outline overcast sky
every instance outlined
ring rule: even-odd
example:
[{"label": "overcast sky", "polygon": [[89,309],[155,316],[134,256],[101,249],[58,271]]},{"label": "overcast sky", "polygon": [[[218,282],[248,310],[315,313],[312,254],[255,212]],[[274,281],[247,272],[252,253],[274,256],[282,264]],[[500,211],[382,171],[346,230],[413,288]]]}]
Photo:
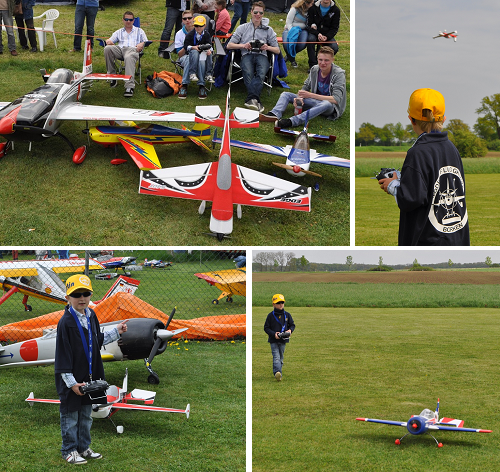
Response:
[{"label": "overcast sky", "polygon": [[[383,259],[383,263],[387,265],[406,264],[411,264],[416,258],[420,264],[428,264],[433,263],[446,262],[450,259],[455,263],[480,262],[484,262],[487,256],[491,257],[492,262],[500,262],[500,249],[488,249],[484,250],[468,249],[455,249],[447,250],[444,248],[438,251],[434,250],[418,250],[398,249],[380,250],[356,248],[355,249],[329,250],[306,250],[290,248],[285,248],[284,253],[293,252],[299,259],[303,254],[309,262],[324,263],[345,263],[346,259],[349,255],[353,257],[353,263],[357,263],[378,264],[380,255]],[[253,250],[253,258],[258,253],[264,251],[259,251]],[[272,250],[263,252],[277,252]]]},{"label": "overcast sky", "polygon": [[[447,119],[461,119],[471,127],[476,123],[478,116],[475,112],[482,98],[500,92],[500,64],[499,57],[500,35],[500,0],[421,0],[417,2],[408,0],[355,0],[355,126],[357,132],[362,122],[369,122],[379,127],[389,123],[401,122],[405,127],[409,123],[407,112],[409,98],[412,92],[419,88],[432,88],[441,92],[445,98]],[[458,30],[458,40],[441,38],[433,39],[439,31],[449,31]]]}]

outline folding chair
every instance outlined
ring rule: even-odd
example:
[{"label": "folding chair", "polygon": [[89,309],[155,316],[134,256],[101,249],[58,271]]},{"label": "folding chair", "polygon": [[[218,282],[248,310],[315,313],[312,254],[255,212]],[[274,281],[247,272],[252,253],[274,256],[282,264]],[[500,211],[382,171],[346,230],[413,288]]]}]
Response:
[{"label": "folding chair", "polygon": [[54,22],[59,16],[59,11],[56,9],[49,9],[40,15],[33,17],[33,20],[40,19],[45,17],[42,22],[42,27],[35,27],[38,39],[38,43],[40,51],[44,51],[44,47],[47,43],[47,33],[52,33],[53,38],[54,42],[55,48],[57,48],[57,44],[54,27]]},{"label": "folding chair", "polygon": [[[231,60],[227,75],[227,83],[232,84],[244,79],[243,78],[243,74],[239,63],[241,60],[241,51],[232,49],[231,52]],[[269,96],[271,93],[273,81],[274,68],[275,56],[277,55],[268,51],[269,67],[264,78],[263,84],[268,90]]]}]

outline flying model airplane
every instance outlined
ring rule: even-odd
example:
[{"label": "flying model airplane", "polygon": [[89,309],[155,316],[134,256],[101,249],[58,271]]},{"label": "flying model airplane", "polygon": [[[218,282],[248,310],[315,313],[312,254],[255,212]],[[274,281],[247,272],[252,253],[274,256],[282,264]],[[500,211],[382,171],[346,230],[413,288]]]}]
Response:
[{"label": "flying model airplane", "polygon": [[194,113],[176,113],[172,112],[103,106],[84,105],[79,101],[89,89],[93,80],[128,80],[130,76],[111,74],[104,74],[92,73],[92,65],[90,41],[86,39],[82,73],[74,72],[65,68],[56,69],[52,74],[46,75],[43,69],[42,74],[47,81],[44,85],[11,102],[0,102],[0,134],[8,141],[0,144],[0,158],[4,156],[11,147],[13,141],[22,141],[37,142],[53,136],[59,136],[68,143],[73,151],[73,162],[78,164],[83,162],[87,154],[87,146],[82,146],[75,150],[70,140],[58,131],[61,125],[65,120],[102,121],[116,121],[139,120],[143,122],[164,122],[171,121],[194,122]]},{"label": "flying model airplane", "polygon": [[[164,352],[170,339],[174,336],[185,331],[189,328],[183,328],[172,331],[167,329],[175,312],[174,308],[165,326],[160,320],[148,318],[132,318],[127,321],[128,330],[122,334],[120,339],[102,347],[101,352],[102,361],[112,361],[144,359],[145,366],[149,373],[148,380],[149,384],[158,384],[160,380],[158,375],[152,369],[151,364],[154,357]],[[53,329],[41,337],[9,345],[0,346],[0,368],[9,367],[52,365],[55,361],[55,351],[57,330]],[[101,332],[114,328],[120,321],[100,324]]]},{"label": "flying model airplane", "polygon": [[211,234],[217,237],[219,242],[233,231],[233,205],[237,204],[237,217],[241,219],[241,205],[245,205],[304,211],[310,211],[311,189],[234,164],[231,160],[230,137],[230,128],[259,127],[258,112],[237,107],[230,116],[229,110],[230,90],[227,91],[225,116],[218,106],[210,106],[196,107],[195,121],[223,128],[222,144],[218,162],[176,167],[154,171],[141,171],[139,193],[180,198],[202,200],[198,214],[203,214],[208,200],[212,202],[210,226]]},{"label": "flying model airplane", "polygon": [[458,32],[456,31],[449,32],[448,34],[445,29],[442,33],[440,30],[438,35],[433,37],[433,39],[434,39],[441,37],[448,38],[453,38],[456,43]]},{"label": "flying model airplane", "polygon": [[[309,169],[311,163],[319,163],[350,168],[350,160],[319,153],[310,147],[309,140],[309,135],[307,132],[307,120],[302,132],[297,133],[297,137],[293,146],[288,145],[284,147],[265,144],[260,144],[234,140],[230,140],[230,145],[236,147],[270,154],[286,158],[286,164],[272,162],[273,164],[286,169],[289,174],[300,177],[306,174],[321,177],[321,175],[311,171]],[[215,131],[213,139],[213,143],[221,143]],[[289,134],[295,134],[292,130]]]},{"label": "flying model airplane", "polygon": [[[188,403],[185,410],[152,406],[156,395],[156,392],[139,389],[135,389],[127,394],[128,374],[128,368],[126,370],[122,388],[112,385],[107,388],[106,393],[106,398],[107,402],[104,404],[93,404],[91,417],[96,418],[109,418],[115,427],[118,433],[123,433],[123,426],[116,426],[111,418],[119,409],[174,413],[180,413],[185,414],[188,419],[191,411]],[[39,399],[34,397],[34,393],[32,391],[26,400],[32,407],[34,403],[44,403],[59,404],[60,400],[50,399]],[[139,405],[128,402],[137,401],[144,402],[146,405]]]},{"label": "flying model airplane", "polygon": [[206,281],[209,284],[218,288],[221,292],[218,298],[212,300],[212,304],[217,305],[222,298],[226,297],[226,302],[233,303],[233,294],[246,296],[246,268],[242,268],[240,269],[232,269],[202,273],[196,273],[195,276]]},{"label": "flying model airplane", "polygon": [[403,437],[395,440],[395,444],[399,445],[402,439],[409,434],[416,435],[427,433],[434,439],[439,448],[443,446],[429,431],[440,430],[464,432],[491,433],[491,430],[476,429],[463,427],[464,421],[456,419],[446,418],[439,419],[439,398],[436,410],[425,409],[418,415],[412,415],[407,422],[382,420],[365,418],[355,418],[359,421],[371,422],[406,427],[408,431]]}]

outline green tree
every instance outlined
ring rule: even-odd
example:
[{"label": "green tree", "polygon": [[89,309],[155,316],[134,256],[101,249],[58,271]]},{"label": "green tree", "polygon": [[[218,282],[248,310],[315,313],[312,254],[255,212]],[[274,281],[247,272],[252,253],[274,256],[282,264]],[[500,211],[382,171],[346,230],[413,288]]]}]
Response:
[{"label": "green tree", "polygon": [[456,146],[462,158],[470,157],[473,158],[479,157],[483,157],[487,154],[488,150],[487,146],[485,141],[477,136],[472,132],[461,129],[457,129],[453,134],[449,135],[450,139]]},{"label": "green tree", "polygon": [[410,140],[410,133],[403,126],[401,122],[398,122],[393,128],[393,133],[394,137],[398,142],[401,148],[401,144]]},{"label": "green tree", "polygon": [[379,267],[382,267],[383,265],[383,260],[382,256],[379,256]]},{"label": "green tree", "polygon": [[302,255],[300,259],[300,263],[301,269],[305,271],[306,270],[308,265],[309,265],[309,261],[306,259],[304,255]]},{"label": "green tree", "polygon": [[497,131],[491,120],[485,117],[478,117],[477,121],[473,128],[476,134],[481,138],[487,141],[492,141],[500,139],[497,134]]},{"label": "green tree", "polygon": [[481,106],[475,111],[480,115],[484,115],[483,118],[488,121],[495,130],[498,137],[500,140],[500,92],[489,97],[488,96],[484,97],[481,101]]},{"label": "green tree", "polygon": [[492,262],[492,260],[490,256],[487,256],[485,262],[485,264],[489,267],[491,266]]},{"label": "green tree", "polygon": [[449,258],[448,265],[450,268],[451,268],[453,264],[452,260],[450,259]]},{"label": "green tree", "polygon": [[351,257],[350,255],[346,257],[346,264],[348,268],[348,271],[352,270],[351,269],[352,263],[353,265],[353,260],[352,255]]},{"label": "green tree", "polygon": [[359,127],[359,132],[355,133],[356,144],[360,144],[369,145],[375,143],[376,134],[375,130],[377,130],[375,126],[369,123],[364,123]]}]

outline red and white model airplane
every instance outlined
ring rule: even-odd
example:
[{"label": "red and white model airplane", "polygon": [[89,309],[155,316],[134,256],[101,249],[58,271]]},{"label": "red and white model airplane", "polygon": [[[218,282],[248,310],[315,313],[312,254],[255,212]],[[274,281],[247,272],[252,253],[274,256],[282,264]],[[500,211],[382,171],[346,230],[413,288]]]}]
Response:
[{"label": "red and white model airplane", "polygon": [[407,422],[401,421],[393,421],[364,418],[355,418],[359,421],[371,422],[406,427],[408,431],[402,438],[394,440],[396,445],[400,445],[402,439],[409,434],[416,435],[427,433],[434,439],[440,449],[444,444],[438,442],[434,436],[429,431],[440,430],[464,432],[491,433],[491,430],[476,429],[463,427],[464,421],[458,419],[446,418],[439,418],[439,398],[436,410],[425,409],[418,415],[412,415]]},{"label": "red and white model airplane", "polygon": [[228,89],[225,116],[218,106],[210,106],[196,107],[195,121],[223,128],[222,144],[218,162],[177,167],[152,171],[141,171],[139,193],[145,194],[198,200],[202,200],[199,210],[200,215],[204,212],[207,200],[212,202],[210,229],[213,235],[220,241],[233,230],[233,205],[237,204],[237,216],[241,219],[241,205],[258,206],[270,208],[311,211],[311,188],[302,186],[250,169],[231,163],[230,128],[255,127],[259,125],[258,112],[236,107],[230,116],[229,109],[230,92]]},{"label": "red and white model airplane", "polygon": [[456,31],[448,32],[447,33],[445,29],[442,33],[440,30],[438,35],[433,37],[433,39],[434,39],[441,37],[448,38],[453,38],[456,43],[458,32]]},{"label": "red and white model airplane", "polygon": [[[103,404],[93,404],[91,417],[96,418],[109,418],[113,424],[111,418],[119,409],[172,413],[180,413],[185,414],[189,419],[190,409],[190,404],[186,405],[186,409],[177,409],[152,406],[157,392],[138,389],[134,389],[131,393],[127,393],[128,368],[126,372],[124,379],[122,388],[112,385],[106,390],[107,403]],[[34,403],[44,403],[59,404],[60,400],[50,399],[39,399],[34,397],[34,393],[32,391],[26,400],[32,407]],[[123,433],[123,426],[116,426],[117,433]],[[128,402],[137,401],[144,402],[144,405],[139,405]]]},{"label": "red and white model airplane", "polygon": [[[92,121],[112,121],[168,122],[173,121],[194,122],[194,113],[183,113],[103,106],[84,105],[79,101],[90,87],[93,80],[128,80],[130,76],[111,74],[104,74],[92,73],[92,65],[90,39],[85,42],[85,51],[82,72],[74,72],[65,68],[56,69],[52,74],[48,75],[42,70],[46,84],[34,90],[11,102],[0,102],[0,133],[7,141],[0,144],[0,158],[4,156],[11,147],[12,142],[21,141],[37,142],[53,136],[58,136],[62,138],[69,144],[73,151],[73,160],[77,165],[85,159],[88,150],[85,145],[75,150],[70,141],[58,131],[64,121],[69,120]],[[138,155],[135,160],[139,167],[150,165],[147,159],[142,162],[138,162]]]}]

